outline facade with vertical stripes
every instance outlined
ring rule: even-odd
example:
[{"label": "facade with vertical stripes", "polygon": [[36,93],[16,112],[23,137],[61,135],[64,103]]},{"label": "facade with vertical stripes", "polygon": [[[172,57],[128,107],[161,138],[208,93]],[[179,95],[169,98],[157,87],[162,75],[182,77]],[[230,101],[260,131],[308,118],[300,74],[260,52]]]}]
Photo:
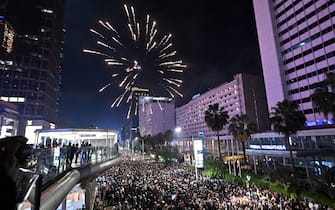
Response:
[{"label": "facade with vertical stripes", "polygon": [[[237,115],[246,114],[248,115],[250,121],[256,124],[259,131],[263,131],[268,129],[268,113],[265,98],[266,100],[263,82],[261,77],[247,74],[236,74],[233,80],[225,83],[202,94],[196,95],[193,99],[183,106],[176,108],[176,125],[182,128],[180,138],[186,139],[190,139],[193,137],[197,137],[199,132],[204,132],[206,139],[211,138],[216,139],[216,132],[213,132],[207,125],[204,119],[205,117],[205,112],[211,104],[219,103],[219,107],[223,107],[230,117]],[[219,134],[223,136],[228,135],[228,131],[225,129]]]},{"label": "facade with vertical stripes", "polygon": [[[331,0],[253,0],[256,23],[260,49],[263,72],[267,98],[268,108],[270,110],[280,101],[286,99],[297,102],[307,118],[306,125],[311,126],[326,124],[323,120],[325,117],[312,107],[311,95],[315,89],[325,78],[325,73],[335,71],[335,1]],[[334,123],[333,120],[328,120],[328,123]]]}]

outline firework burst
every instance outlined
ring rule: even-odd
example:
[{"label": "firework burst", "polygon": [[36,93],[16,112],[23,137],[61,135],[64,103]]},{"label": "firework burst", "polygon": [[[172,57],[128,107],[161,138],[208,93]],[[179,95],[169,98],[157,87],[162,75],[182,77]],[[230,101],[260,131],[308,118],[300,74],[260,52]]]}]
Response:
[{"label": "firework burst", "polygon": [[112,72],[112,81],[102,86],[99,92],[103,92],[108,88],[117,85],[122,90],[120,95],[112,102],[111,107],[119,107],[122,102],[129,103],[127,118],[129,118],[131,112],[137,113],[138,101],[135,96],[135,90],[149,90],[150,94],[171,97],[184,97],[180,90],[183,82],[180,77],[186,67],[182,60],[177,59],[177,52],[173,49],[172,34],[159,35],[157,22],[147,15],[142,19],[138,19],[133,6],[124,5],[124,10],[126,22],[125,27],[118,29],[111,22],[100,20],[95,28],[91,28],[90,31],[97,39],[96,45],[95,49],[84,49],[83,52],[100,56],[104,59],[104,61],[110,68]]}]

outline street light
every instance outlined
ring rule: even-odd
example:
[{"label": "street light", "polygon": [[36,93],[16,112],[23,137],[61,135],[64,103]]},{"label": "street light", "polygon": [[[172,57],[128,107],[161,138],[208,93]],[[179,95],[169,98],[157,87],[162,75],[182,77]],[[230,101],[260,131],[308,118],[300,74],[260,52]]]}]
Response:
[{"label": "street light", "polygon": [[251,194],[250,185],[251,176],[250,175],[246,175],[247,183],[247,187],[249,195],[249,200],[251,198]]},{"label": "street light", "polygon": [[[182,129],[180,126],[178,126],[174,129],[175,135],[175,136],[177,139],[178,142],[179,140],[179,134],[181,133]],[[176,145],[179,147],[179,144]]]},{"label": "street light", "polygon": [[141,138],[142,142],[142,158],[144,161],[144,138]]}]

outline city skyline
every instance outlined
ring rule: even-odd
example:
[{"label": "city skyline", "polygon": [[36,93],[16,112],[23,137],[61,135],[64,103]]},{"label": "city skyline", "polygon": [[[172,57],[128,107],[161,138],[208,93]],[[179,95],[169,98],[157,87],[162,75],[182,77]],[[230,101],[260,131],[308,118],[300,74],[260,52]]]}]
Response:
[{"label": "city skyline", "polygon": [[[234,74],[242,72],[261,75],[261,69],[253,11],[252,2],[239,1],[227,3],[223,9],[216,3],[205,3],[205,1],[184,1],[180,4],[175,1],[164,2],[146,1],[131,1],[129,5],[133,5],[138,14],[150,14],[157,22],[160,30],[172,33],[175,47],[180,57],[188,66],[183,75],[184,83],[182,89],[184,97],[176,99],[176,105],[180,106],[190,101],[192,96],[198,93],[202,93],[223,83],[232,80]],[[111,21],[116,24],[123,24],[115,21],[122,11],[123,1],[115,1],[111,3],[107,1],[101,1],[93,3],[88,1],[79,2],[67,2],[65,24],[66,28],[65,41],[65,55],[63,69],[58,122],[60,127],[84,127],[93,126],[120,129],[126,120],[127,108],[124,104],[117,108],[110,108],[112,101],[120,91],[112,88],[104,93],[97,93],[102,84],[108,82],[111,76],[108,68],[100,58],[82,53],[83,49],[94,45],[94,40],[88,30],[97,23],[100,18]]]}]

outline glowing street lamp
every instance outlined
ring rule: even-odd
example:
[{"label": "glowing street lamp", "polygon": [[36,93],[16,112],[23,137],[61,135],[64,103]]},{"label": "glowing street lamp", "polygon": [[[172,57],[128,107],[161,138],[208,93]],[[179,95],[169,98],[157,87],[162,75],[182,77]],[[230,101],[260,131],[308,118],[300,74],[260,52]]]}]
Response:
[{"label": "glowing street lamp", "polygon": [[182,128],[178,126],[178,127],[175,128],[175,131],[178,135],[182,130]]}]

